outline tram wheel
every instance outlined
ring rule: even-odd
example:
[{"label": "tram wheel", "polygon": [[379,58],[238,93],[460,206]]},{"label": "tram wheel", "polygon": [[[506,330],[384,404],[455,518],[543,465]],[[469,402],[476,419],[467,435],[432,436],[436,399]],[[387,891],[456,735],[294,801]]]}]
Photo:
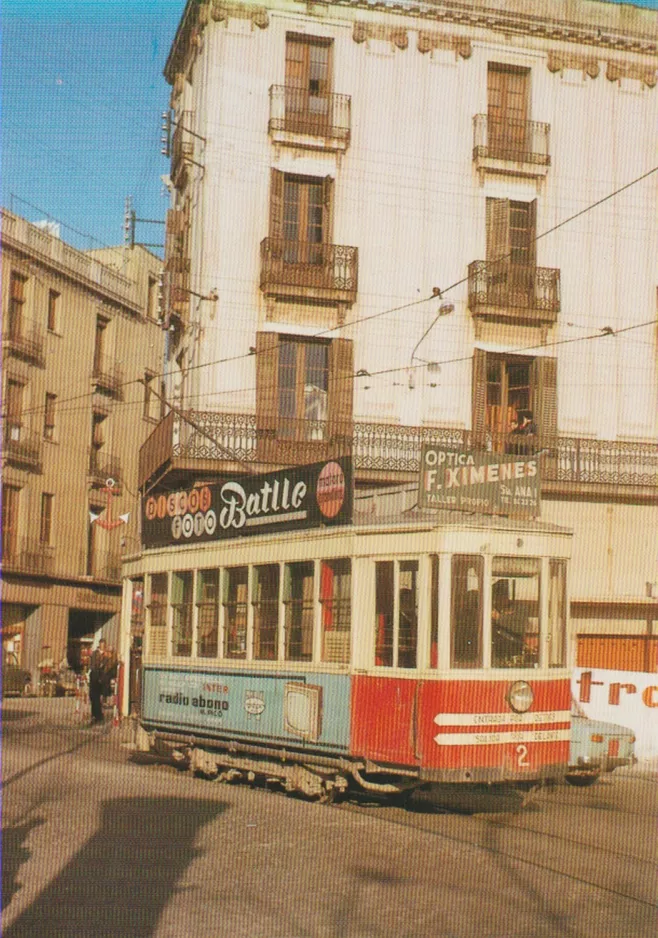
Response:
[{"label": "tram wheel", "polygon": [[565,776],[567,783],[575,787],[588,787],[594,784],[600,777],[600,773],[579,774],[575,773],[572,773]]}]

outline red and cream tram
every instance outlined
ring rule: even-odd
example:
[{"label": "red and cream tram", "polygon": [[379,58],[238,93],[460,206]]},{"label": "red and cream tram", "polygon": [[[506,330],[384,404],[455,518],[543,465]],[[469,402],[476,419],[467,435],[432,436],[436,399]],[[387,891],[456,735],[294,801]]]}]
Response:
[{"label": "red and cream tram", "polygon": [[[529,786],[565,775],[569,760],[570,688],[567,664],[567,568],[571,544],[570,532],[545,523],[414,507],[417,492],[398,489],[354,496],[350,523],[343,523],[331,500],[324,497],[325,525],[310,529],[275,531],[275,522],[262,524],[255,534],[215,538],[215,531],[237,510],[235,489],[209,524],[186,521],[176,496],[168,496],[174,540],[150,547],[124,565],[123,648],[126,661],[130,639],[133,590],[145,596],[145,615],[138,747],[168,751],[210,776],[276,779],[286,787],[324,798],[351,785],[386,794],[445,784],[509,783]],[[303,514],[292,497],[294,478],[287,493],[287,515]],[[211,496],[197,493],[196,506],[210,511]],[[158,501],[145,508],[155,518]]]}]

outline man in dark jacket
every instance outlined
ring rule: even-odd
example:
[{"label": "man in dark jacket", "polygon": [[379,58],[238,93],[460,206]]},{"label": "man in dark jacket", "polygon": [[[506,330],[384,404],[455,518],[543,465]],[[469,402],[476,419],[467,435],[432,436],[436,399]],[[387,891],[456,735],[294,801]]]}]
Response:
[{"label": "man in dark jacket", "polygon": [[106,643],[104,639],[100,639],[97,649],[92,653],[90,661],[89,680],[89,695],[91,707],[92,723],[103,723],[102,698],[105,680]]}]

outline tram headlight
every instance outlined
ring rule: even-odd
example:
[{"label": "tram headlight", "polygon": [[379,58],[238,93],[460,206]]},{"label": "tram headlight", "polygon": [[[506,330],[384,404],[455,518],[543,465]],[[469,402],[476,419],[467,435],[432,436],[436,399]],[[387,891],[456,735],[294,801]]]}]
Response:
[{"label": "tram headlight", "polygon": [[530,685],[524,681],[516,681],[509,689],[507,696],[507,700],[510,706],[515,712],[522,713],[528,711],[532,704],[534,699],[534,694]]}]

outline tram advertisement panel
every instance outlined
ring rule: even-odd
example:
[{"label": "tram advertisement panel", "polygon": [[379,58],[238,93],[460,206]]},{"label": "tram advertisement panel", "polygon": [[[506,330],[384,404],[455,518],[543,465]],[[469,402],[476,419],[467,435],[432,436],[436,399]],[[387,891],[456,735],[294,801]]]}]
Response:
[{"label": "tram advertisement panel", "polygon": [[469,450],[424,443],[421,450],[421,464],[419,486],[419,508],[444,508],[510,514],[520,517],[537,517],[540,513],[540,492],[539,455],[503,454]]},{"label": "tram advertisement panel", "polygon": [[142,540],[145,548],[220,540],[238,536],[352,523],[352,462],[348,456],[318,463],[259,475],[227,478],[220,482],[164,494],[149,495],[142,500]]}]

